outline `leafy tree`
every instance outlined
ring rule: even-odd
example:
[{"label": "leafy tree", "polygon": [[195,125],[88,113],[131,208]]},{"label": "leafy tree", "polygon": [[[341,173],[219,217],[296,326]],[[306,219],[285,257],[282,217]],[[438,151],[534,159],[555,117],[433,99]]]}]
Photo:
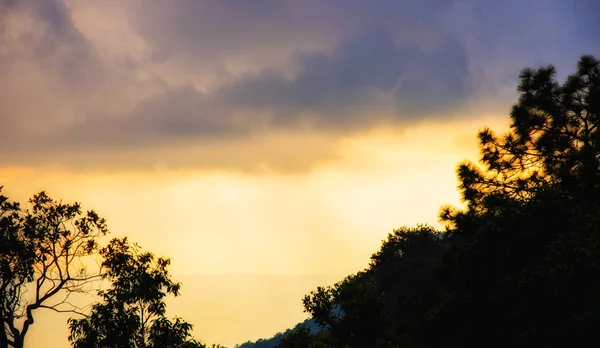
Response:
[{"label": "leafy tree", "polygon": [[303,330],[307,329],[309,334],[313,334],[321,330],[321,329],[315,322],[313,318],[308,318],[302,322],[297,324],[293,329],[288,329],[284,332],[278,332],[272,337],[268,339],[259,339],[255,342],[249,341],[241,344],[237,344],[234,348],[274,348],[278,346],[281,342],[283,337],[286,336],[295,330]]},{"label": "leafy tree", "polygon": [[[427,225],[420,225],[414,228],[400,228],[389,234],[379,251],[371,256],[371,263],[367,269],[349,277],[332,287],[319,287],[303,299],[305,310],[311,314],[317,323],[326,329],[332,345],[338,347],[395,347],[401,345],[405,347],[413,343],[408,334],[425,315],[425,310],[436,297],[438,289],[433,279],[441,257],[445,241],[439,232]],[[307,335],[299,330],[294,334],[298,343]]]},{"label": "leafy tree", "polygon": [[103,265],[107,270],[102,277],[111,282],[110,289],[99,291],[102,301],[93,305],[90,315],[82,319],[69,319],[71,334],[69,338],[74,347],[103,348],[138,347],[142,348],[159,347],[165,348],[176,347],[205,347],[202,344],[192,339],[190,333],[192,325],[178,318],[170,320],[165,316],[166,308],[164,299],[168,294],[178,296],[182,284],[172,281],[167,269],[170,259],[155,257],[152,253],[141,251],[139,246],[130,244],[126,238],[111,240],[107,246],[101,249],[100,253],[104,259]]},{"label": "leafy tree", "polygon": [[312,333],[309,327],[302,325],[297,325],[294,329],[289,331],[281,338],[281,342],[275,347],[280,348],[332,348],[333,346],[328,342],[329,340],[327,334],[323,331]]},{"label": "leafy tree", "polygon": [[305,348],[303,347],[309,348],[313,340],[312,335],[309,329],[305,327],[301,327],[291,331],[282,338],[282,342],[276,347],[281,348]]},{"label": "leafy tree", "polygon": [[485,205],[484,199],[494,198],[499,195],[515,198],[527,198],[547,184],[554,185],[570,195],[584,195],[586,199],[597,200],[600,187],[600,62],[592,56],[582,56],[578,63],[577,72],[569,76],[561,86],[555,79],[555,69],[552,65],[535,70],[530,68],[522,70],[518,90],[520,94],[519,101],[511,108],[511,130],[502,137],[497,137],[488,127],[479,133],[482,168],[472,163],[465,163],[459,167],[458,172],[462,197],[471,210],[483,209]]},{"label": "leafy tree", "polygon": [[[391,234],[371,260],[369,268],[331,287],[319,287],[304,298],[305,308],[325,330],[328,342],[335,347],[437,347],[494,346],[503,347],[560,346],[586,346],[600,338],[597,325],[600,321],[600,156],[599,112],[600,108],[600,63],[593,56],[582,56],[575,72],[562,85],[555,81],[555,70],[552,66],[523,70],[520,75],[519,99],[511,111],[511,129],[504,137],[497,137],[489,128],[480,132],[481,166],[468,162],[458,167],[459,188],[467,209],[442,208],[441,218],[448,226],[442,235],[431,228],[401,229]],[[299,330],[284,338],[289,347],[312,343],[315,337]]]},{"label": "leafy tree", "polygon": [[[511,113],[511,130],[502,138],[498,138],[488,128],[479,133],[482,168],[467,162],[458,169],[462,197],[469,207],[463,211],[444,209],[441,218],[448,223],[448,233],[451,246],[444,263],[446,268],[442,275],[446,296],[432,313],[431,325],[425,325],[422,335],[433,346],[442,344],[451,348],[493,342],[497,346],[583,345],[599,338],[594,324],[600,321],[600,249],[600,147],[599,118],[600,104],[600,62],[591,56],[582,56],[575,72],[562,85],[554,80],[555,70],[553,66],[522,70],[518,89],[521,94]],[[440,335],[427,335],[427,331],[437,331]]]},{"label": "leafy tree", "polygon": [[[18,348],[23,347],[25,336],[34,322],[35,312],[43,308],[61,312],[79,313],[81,309],[69,303],[69,296],[75,292],[86,292],[86,285],[100,277],[99,270],[88,271],[89,257],[95,254],[97,247],[97,238],[108,233],[105,222],[93,210],[83,214],[79,203],[67,204],[51,199],[44,191],[29,199],[30,209],[23,209],[19,203],[10,201],[6,196],[0,194],[0,348],[13,347]],[[29,289],[31,296],[26,293]]]}]

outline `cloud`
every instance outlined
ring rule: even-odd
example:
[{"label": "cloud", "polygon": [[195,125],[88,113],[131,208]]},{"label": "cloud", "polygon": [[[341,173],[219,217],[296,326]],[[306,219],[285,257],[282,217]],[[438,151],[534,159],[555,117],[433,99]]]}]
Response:
[{"label": "cloud", "polygon": [[240,79],[233,84],[220,89],[216,94],[233,104],[246,108],[262,110],[271,109],[274,113],[272,122],[277,125],[294,125],[297,118],[309,111],[310,124],[317,126],[351,128],[353,123],[364,127],[375,120],[368,120],[368,115],[358,115],[352,111],[366,107],[376,107],[380,103],[390,103],[403,109],[412,110],[411,114],[400,114],[396,116],[398,122],[409,122],[432,111],[430,105],[441,107],[454,107],[465,101],[469,89],[465,82],[467,62],[461,47],[454,42],[441,45],[431,52],[425,52],[416,45],[396,46],[389,32],[377,29],[365,33],[336,47],[331,54],[300,54],[296,60],[297,72],[295,78],[289,79],[273,70],[266,70],[256,76]]},{"label": "cloud", "polygon": [[[424,120],[441,120],[475,104],[506,111],[514,99],[517,71],[527,66],[555,63],[561,72],[570,73],[579,55],[600,53],[598,28],[591,13],[599,9],[590,0],[566,3],[560,0],[508,1],[381,1],[377,6],[360,0],[308,1],[221,1],[106,1],[101,3],[53,0],[16,2],[0,14],[0,83],[7,87],[0,91],[0,159],[5,163],[33,165],[41,158],[57,164],[84,163],[102,157],[107,166],[128,167],[123,153],[136,153],[139,158],[151,158],[158,147],[162,156],[174,157],[186,147],[211,149],[228,144],[251,143],[264,134],[319,134],[330,141],[333,150],[337,139],[385,125],[405,127]],[[281,151],[269,161],[269,149],[262,147],[256,158],[274,164],[281,159]],[[220,167],[212,155],[213,160],[189,160],[195,166]]]},{"label": "cloud", "polygon": [[[452,40],[426,52],[415,45],[397,47],[388,31],[373,30],[339,45],[330,53],[299,54],[294,61],[297,71],[293,78],[285,77],[285,71],[266,69],[257,74],[241,77],[212,91],[202,92],[189,85],[169,88],[138,103],[130,113],[116,117],[110,123],[99,117],[77,125],[64,134],[65,148],[74,143],[78,146],[98,147],[105,143],[116,143],[125,146],[145,146],[151,141],[174,139],[182,140],[248,136],[256,132],[277,129],[285,130],[307,128],[318,131],[354,131],[367,128],[377,123],[378,119],[392,118],[396,123],[403,124],[413,122],[430,113],[457,107],[464,103],[468,95],[467,76],[467,61],[462,48]],[[393,114],[369,113],[385,105]]]},{"label": "cloud", "polygon": [[18,146],[44,136],[46,132],[53,132],[55,126],[63,124],[70,116],[77,98],[93,92],[90,85],[91,79],[102,75],[96,60],[85,40],[74,27],[68,15],[68,11],[59,0],[39,2],[28,1],[9,3],[3,10],[0,22],[4,23],[0,32],[0,78],[3,88],[0,92],[0,113],[3,125],[0,129],[3,147]]}]

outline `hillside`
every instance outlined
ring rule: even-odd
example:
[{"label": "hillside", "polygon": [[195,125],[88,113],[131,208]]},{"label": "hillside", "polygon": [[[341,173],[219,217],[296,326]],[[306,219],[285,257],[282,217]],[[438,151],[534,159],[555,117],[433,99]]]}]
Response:
[{"label": "hillside", "polygon": [[314,333],[322,329],[315,323],[314,319],[310,318],[302,322],[297,324],[294,328],[288,329],[284,332],[280,332],[276,333],[273,337],[266,339],[260,339],[254,342],[248,341],[244,343],[236,345],[234,348],[275,348],[280,342],[282,337],[289,332],[301,326],[305,326],[309,328],[313,334]]}]

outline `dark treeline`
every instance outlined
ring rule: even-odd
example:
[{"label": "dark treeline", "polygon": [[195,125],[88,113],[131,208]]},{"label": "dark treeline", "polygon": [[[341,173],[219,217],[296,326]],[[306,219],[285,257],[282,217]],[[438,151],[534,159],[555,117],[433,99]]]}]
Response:
[{"label": "dark treeline", "polygon": [[305,309],[324,330],[315,334],[299,327],[281,338],[280,348],[305,347],[420,347],[545,347],[588,346],[600,339],[600,178],[600,63],[592,56],[583,56],[578,63],[577,71],[560,84],[555,79],[555,70],[552,66],[523,70],[520,75],[519,97],[510,114],[512,128],[503,136],[496,136],[489,128],[479,132],[481,164],[465,163],[458,167],[459,189],[466,209],[442,208],[440,216],[446,227],[444,231],[438,231],[426,225],[395,230],[372,257],[368,268],[330,287],[319,287],[303,299]]},{"label": "dark treeline", "polygon": [[310,318],[296,325],[294,328],[288,329],[284,332],[278,332],[272,337],[268,339],[259,339],[256,341],[248,341],[244,343],[235,345],[234,348],[273,348],[279,345],[283,337],[289,334],[293,331],[298,330],[306,330],[309,334],[314,333],[321,330],[321,329],[316,323],[314,319]]},{"label": "dark treeline", "polygon": [[[600,339],[600,150],[600,63],[592,56],[582,56],[575,72],[562,83],[556,81],[553,66],[522,70],[518,87],[519,99],[510,112],[511,127],[508,133],[499,137],[487,128],[479,133],[481,164],[466,162],[458,167],[459,188],[465,208],[442,207],[440,216],[446,230],[439,231],[428,225],[398,228],[389,234],[366,268],[336,284],[317,288],[303,298],[303,306],[312,319],[270,339],[244,343],[240,347],[333,348],[524,347],[588,346]],[[26,209],[0,194],[0,348],[22,348],[39,309],[71,312],[69,340],[74,347],[118,348],[123,347],[207,347],[190,336],[192,326],[180,318],[166,318],[165,296],[178,296],[181,284],[171,279],[168,269],[169,259],[154,256],[126,239],[113,239],[101,248],[99,241],[108,231],[105,221],[93,211],[83,213],[79,204],[65,204],[51,199],[43,192],[34,196]],[[103,279],[111,285],[98,292],[99,300],[86,311],[69,303],[69,294],[91,291],[88,285]],[[100,261],[98,267],[91,267],[90,257]]]}]

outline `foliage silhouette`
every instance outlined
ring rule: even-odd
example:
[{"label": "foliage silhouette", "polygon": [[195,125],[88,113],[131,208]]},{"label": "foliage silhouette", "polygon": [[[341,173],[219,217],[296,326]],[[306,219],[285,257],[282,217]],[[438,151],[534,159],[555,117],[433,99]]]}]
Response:
[{"label": "foliage silhouette", "polygon": [[71,334],[69,338],[75,348],[97,348],[141,347],[145,348],[160,347],[168,348],[175,347],[203,347],[205,346],[192,339],[190,333],[192,325],[178,318],[171,320],[167,319],[164,298],[168,295],[178,296],[181,284],[173,281],[167,270],[170,260],[162,257],[155,257],[151,252],[142,252],[139,246],[130,244],[126,238],[111,240],[109,244],[100,250],[100,254],[104,258],[103,265],[107,270],[102,276],[111,282],[111,288],[99,291],[102,301],[93,305],[90,315],[82,319],[70,319],[69,323]]},{"label": "foliage silhouette", "polygon": [[523,70],[520,75],[519,100],[511,110],[511,129],[504,137],[498,137],[487,128],[479,133],[482,166],[467,162],[458,167],[459,189],[467,209],[443,208],[439,217],[446,225],[446,232],[440,233],[427,226],[400,229],[391,234],[371,260],[368,268],[331,287],[319,287],[304,298],[305,309],[326,329],[325,338],[299,330],[282,338],[286,348],[326,342],[332,347],[441,347],[489,346],[496,347],[567,346],[586,346],[600,338],[597,326],[600,321],[600,139],[599,127],[600,95],[600,63],[593,56],[582,56],[578,63],[577,71],[560,84],[554,80],[555,70],[552,66]]},{"label": "foliage silhouette", "polygon": [[445,260],[443,275],[447,297],[440,303],[431,327],[424,327],[423,336],[433,340],[432,344],[442,344],[424,333],[430,330],[440,332],[444,345],[452,347],[488,341],[500,346],[582,345],[600,337],[593,326],[599,322],[598,309],[600,284],[599,213],[600,154],[599,141],[600,63],[592,56],[583,56],[578,63],[577,71],[561,85],[554,80],[555,69],[551,66],[536,70],[526,69],[521,72],[520,99],[511,112],[511,131],[500,140],[487,128],[479,134],[483,169],[469,163],[461,165],[458,170],[462,197],[469,207],[464,212],[445,208],[440,216],[447,224],[452,247]]},{"label": "foliage silhouette", "polygon": [[[169,294],[177,296],[181,285],[171,280],[167,270],[170,260],[165,258],[156,258],[152,253],[142,252],[137,245],[130,245],[127,239],[113,239],[104,248],[99,248],[98,239],[108,233],[106,222],[93,211],[83,214],[79,203],[67,204],[52,199],[43,191],[29,200],[30,208],[24,210],[18,202],[11,202],[5,195],[0,195],[0,328],[0,348],[23,348],[25,336],[34,322],[34,315],[37,310],[44,309],[81,315],[84,319],[69,319],[71,333],[70,340],[75,347],[149,347],[206,348],[207,346],[191,338],[190,333],[192,326],[178,317],[171,321],[165,317],[164,297]],[[74,293],[87,293],[103,279],[110,281],[110,289],[98,292],[104,302],[93,304],[91,313],[70,303],[68,298]],[[103,262],[98,264],[98,257],[103,257]],[[224,348],[213,343],[212,348]]]},{"label": "foliage silhouette", "polygon": [[278,346],[281,342],[282,338],[294,330],[305,330],[311,334],[321,330],[321,329],[315,322],[313,318],[308,318],[302,322],[297,324],[294,328],[288,329],[284,332],[280,332],[276,333],[272,338],[266,339],[261,338],[253,342],[251,341],[243,342],[245,343],[235,345],[234,348],[274,348]]},{"label": "foliage silhouette", "polygon": [[281,339],[281,342],[275,347],[280,348],[329,348],[333,346],[328,341],[328,336],[325,331],[311,332],[309,327],[302,325],[298,325],[293,330],[289,330]]},{"label": "foliage silhouette", "polygon": [[323,342],[327,341],[332,347],[383,347],[408,346],[411,340],[405,333],[410,331],[424,314],[421,310],[423,303],[429,303],[438,290],[434,285],[434,273],[446,242],[440,236],[440,232],[427,225],[419,225],[414,228],[401,228],[388,235],[380,250],[372,256],[369,268],[351,276],[331,287],[320,287],[305,297],[303,301],[305,308],[315,319],[318,324],[327,329],[329,340],[319,339]]},{"label": "foliage silhouette", "polygon": [[[73,292],[86,292],[86,285],[100,277],[99,270],[88,270],[89,258],[97,251],[97,239],[108,232],[105,221],[93,211],[82,214],[80,203],[66,204],[52,199],[44,192],[40,192],[29,200],[30,209],[23,209],[18,202],[10,202],[6,196],[0,194],[0,348],[13,347],[18,348],[23,347],[25,337],[34,321],[34,315],[37,310],[43,308],[61,312],[79,313],[81,309],[69,303],[69,297]],[[28,290],[34,294],[27,297]]]},{"label": "foliage silhouette", "polygon": [[[486,208],[485,200],[495,199],[498,195],[512,198],[525,199],[549,185],[557,187],[566,194],[597,201],[600,180],[599,161],[600,133],[598,129],[600,121],[600,62],[592,56],[584,56],[579,60],[576,73],[570,75],[562,85],[555,80],[555,67],[549,66],[535,70],[528,68],[521,71],[518,89],[520,96],[518,102],[512,107],[510,131],[502,137],[497,137],[488,127],[479,133],[482,168],[470,163],[460,164],[458,172],[462,197],[472,211]],[[453,219],[445,218],[447,222]]]}]

